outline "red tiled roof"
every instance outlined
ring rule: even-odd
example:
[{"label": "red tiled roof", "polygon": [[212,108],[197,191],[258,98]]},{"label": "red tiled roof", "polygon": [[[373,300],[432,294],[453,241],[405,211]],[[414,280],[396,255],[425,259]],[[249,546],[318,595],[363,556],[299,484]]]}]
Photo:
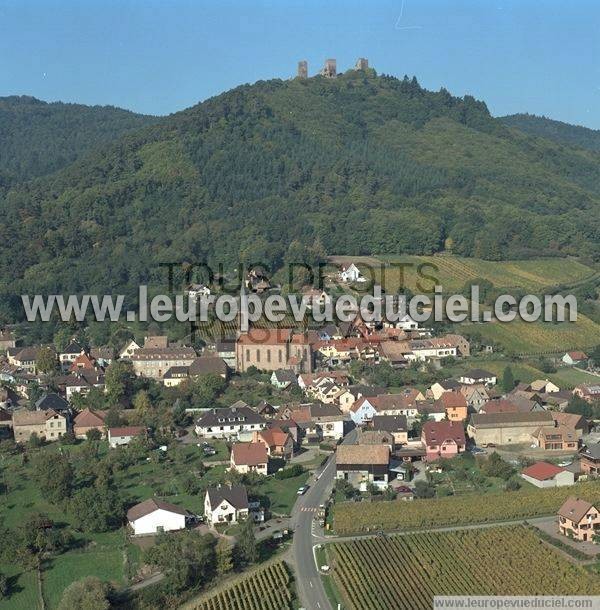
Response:
[{"label": "red tiled roof", "polygon": [[237,443],[232,446],[232,458],[235,465],[257,466],[268,462],[267,450],[264,444],[259,442],[251,442],[247,443]]},{"label": "red tiled roof", "polygon": [[127,426],[125,427],[117,427],[109,429],[109,435],[113,437],[118,436],[124,437],[127,436],[136,436],[140,434],[146,430],[146,428],[139,426]]},{"label": "red tiled roof", "polygon": [[445,392],[442,394],[440,399],[445,409],[462,407],[467,408],[467,403],[466,398],[459,392],[449,391],[451,392]]},{"label": "red tiled roof", "polygon": [[458,422],[453,422],[444,420],[439,422],[429,421],[424,424],[422,430],[427,445],[439,445],[448,440],[452,440],[461,445],[465,445],[466,441],[464,429],[462,423]]},{"label": "red tiled roof", "polygon": [[106,411],[96,411],[86,408],[77,415],[74,420],[74,425],[80,427],[88,427],[101,426],[104,424],[104,420],[106,416]]},{"label": "red tiled roof", "polygon": [[284,446],[289,436],[289,433],[285,432],[280,428],[276,427],[263,430],[259,433],[260,437],[266,442],[269,447],[280,447]]},{"label": "red tiled roof", "polygon": [[565,469],[550,463],[544,462],[538,462],[523,470],[522,474],[536,479],[542,481],[551,479],[558,474],[565,471]]}]

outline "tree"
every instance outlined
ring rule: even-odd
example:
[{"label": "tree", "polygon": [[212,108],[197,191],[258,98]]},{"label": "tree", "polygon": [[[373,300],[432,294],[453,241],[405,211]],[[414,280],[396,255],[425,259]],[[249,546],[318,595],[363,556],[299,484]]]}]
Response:
[{"label": "tree", "polygon": [[92,428],[86,431],[86,439],[91,442],[95,442],[100,441],[102,437],[102,433],[96,428]]},{"label": "tree", "polygon": [[599,344],[590,352],[589,356],[596,366],[600,366],[600,344]]},{"label": "tree", "polygon": [[177,592],[192,588],[199,588],[211,579],[215,569],[215,541],[212,535],[203,535],[196,531],[183,530],[178,532],[159,535],[154,546],[147,550],[144,556],[146,563],[156,566],[165,574],[169,587]]},{"label": "tree", "polygon": [[49,347],[43,347],[38,351],[36,361],[36,369],[41,372],[48,374],[56,371],[58,364],[57,360],[56,355],[53,349]]},{"label": "tree", "polygon": [[123,518],[123,505],[116,491],[109,486],[102,487],[87,487],[76,493],[72,500],[70,508],[76,524],[81,530],[89,532],[104,532],[120,525]]},{"label": "tree", "polygon": [[222,576],[230,572],[233,568],[233,556],[232,558],[233,548],[229,541],[225,537],[220,537],[216,545],[216,568],[218,576]]},{"label": "tree", "polygon": [[419,498],[431,498],[435,496],[435,487],[427,482],[425,481],[415,481],[415,495]]},{"label": "tree", "polygon": [[507,481],[514,473],[514,468],[507,462],[496,452],[494,451],[487,459],[484,463],[482,469],[487,476],[501,478]]},{"label": "tree", "polygon": [[105,380],[105,385],[107,397],[112,404],[118,404],[128,397],[131,389],[131,384],[133,376],[132,366],[127,363],[118,360],[112,362],[106,371]]},{"label": "tree", "polygon": [[254,524],[251,518],[249,517],[241,522],[240,532],[237,538],[237,544],[236,548],[238,559],[242,565],[255,563],[258,558],[258,553],[255,535],[254,532]]},{"label": "tree", "polygon": [[110,586],[94,576],[90,576],[71,583],[65,590],[57,610],[110,610],[110,605],[109,596],[111,591]]},{"label": "tree", "polygon": [[504,370],[502,380],[502,389],[507,393],[513,390],[515,386],[515,382],[513,373],[511,367],[507,366]]},{"label": "tree", "polygon": [[49,460],[47,455],[41,454],[36,455],[32,461],[33,475],[39,486],[44,497],[53,504],[57,504],[71,496],[74,472],[68,456],[63,453],[59,453]]},{"label": "tree", "polygon": [[42,447],[44,443],[43,439],[38,436],[36,432],[33,432],[30,436],[28,442],[28,447],[34,449],[36,449]]},{"label": "tree", "polygon": [[150,399],[148,394],[145,390],[141,390],[137,392],[133,400],[133,406],[139,416],[142,416],[148,412],[151,408],[151,404]]}]

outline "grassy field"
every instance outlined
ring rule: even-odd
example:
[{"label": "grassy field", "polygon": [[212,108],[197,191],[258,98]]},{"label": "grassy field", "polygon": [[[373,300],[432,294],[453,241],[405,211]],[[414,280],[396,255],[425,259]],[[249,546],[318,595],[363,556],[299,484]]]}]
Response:
[{"label": "grassy field", "polygon": [[[544,288],[576,283],[593,277],[596,273],[592,268],[574,259],[553,259],[549,258],[515,261],[490,261],[460,257],[451,255],[440,255],[436,256],[413,256],[377,257],[385,267],[380,269],[373,258],[367,257],[363,265],[358,264],[367,278],[381,282],[387,292],[393,292],[403,288],[408,288],[414,292],[431,291],[434,283],[442,286],[445,292],[458,291],[470,280],[479,279],[487,280],[497,287],[518,289],[523,288],[535,292]],[[336,261],[361,263],[361,257],[334,257]],[[398,264],[405,264],[402,270]]]},{"label": "grassy field", "polygon": [[480,523],[515,520],[554,514],[569,495],[576,495],[593,503],[600,501],[600,482],[594,481],[566,487],[545,489],[527,488],[511,492],[490,492],[485,495],[485,501],[481,501],[481,495],[468,494],[409,502],[387,501],[372,503],[345,502],[334,505],[334,529],[336,533],[345,535],[380,530],[393,530],[466,525],[474,523]]},{"label": "grassy field", "polygon": [[361,610],[384,610],[390,608],[401,610],[430,610],[435,595],[596,595],[600,593],[600,581],[581,567],[572,565],[556,551],[550,551],[533,532],[522,526],[513,526],[441,533],[434,532],[384,538],[373,538],[329,545],[328,550],[333,577],[346,608]]}]

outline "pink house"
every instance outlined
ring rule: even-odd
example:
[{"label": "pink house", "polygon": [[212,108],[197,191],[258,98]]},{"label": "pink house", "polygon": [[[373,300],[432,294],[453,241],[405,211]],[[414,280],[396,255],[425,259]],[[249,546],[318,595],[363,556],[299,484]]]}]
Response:
[{"label": "pink house", "polygon": [[443,458],[453,457],[460,453],[465,451],[466,441],[464,429],[462,422],[452,422],[447,420],[443,420],[438,422],[432,421],[428,421],[423,425],[421,439],[426,451],[425,461],[433,461]]}]

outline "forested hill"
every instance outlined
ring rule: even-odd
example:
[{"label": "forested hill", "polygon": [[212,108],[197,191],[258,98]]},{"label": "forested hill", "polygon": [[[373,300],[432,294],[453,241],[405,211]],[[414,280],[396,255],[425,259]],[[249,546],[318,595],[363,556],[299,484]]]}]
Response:
[{"label": "forested hill", "polygon": [[129,131],[158,121],[156,117],[145,116],[110,106],[91,106],[61,103],[47,103],[28,96],[0,97],[0,189],[21,181],[55,172],[69,164],[82,154],[111,141]]},{"label": "forested hill", "polygon": [[[160,262],[208,260],[232,269],[239,259],[281,265],[284,261],[330,253],[430,253],[448,248],[459,254],[497,260],[544,254],[598,257],[600,244],[600,156],[588,151],[569,148],[507,128],[490,116],[485,104],[470,97],[454,98],[447,91],[427,92],[413,79],[399,79],[361,72],[349,72],[335,79],[275,80],[242,86],[131,134],[52,175],[33,181],[4,195],[0,266],[0,294],[11,295],[35,291],[135,291],[138,283],[158,274]],[[13,295],[13,311],[21,308]]]},{"label": "forested hill", "polygon": [[508,126],[517,128],[529,134],[537,136],[544,137],[563,144],[585,148],[593,151],[600,152],[600,130],[595,130],[550,119],[545,117],[528,114],[515,114],[498,118],[502,123]]}]

